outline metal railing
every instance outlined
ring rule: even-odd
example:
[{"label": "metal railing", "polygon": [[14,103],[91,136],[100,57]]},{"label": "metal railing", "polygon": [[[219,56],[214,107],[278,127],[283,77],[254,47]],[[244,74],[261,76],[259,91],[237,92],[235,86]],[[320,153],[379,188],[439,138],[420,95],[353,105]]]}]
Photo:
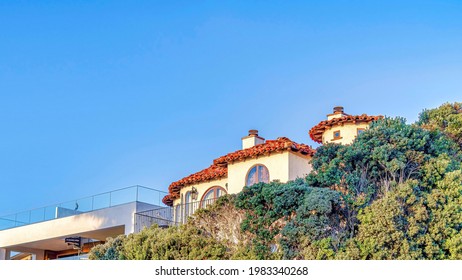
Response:
[{"label": "metal railing", "polygon": [[175,225],[174,220],[174,215],[172,207],[162,207],[164,208],[159,208],[135,213],[135,232],[139,232],[145,227],[149,228],[151,225],[156,224],[162,227],[166,227],[170,226]]},{"label": "metal railing", "polygon": [[135,232],[139,232],[144,228],[156,224],[162,227],[166,227],[176,225],[180,225],[186,223],[189,216],[193,215],[197,210],[201,208],[205,208],[213,203],[218,199],[214,198],[211,199],[200,201],[183,204],[179,204],[172,207],[164,207],[141,212],[135,213]]},{"label": "metal railing", "polygon": [[20,212],[6,216],[0,217],[0,230],[3,230],[17,227],[51,220],[80,214],[93,211],[107,208],[132,202],[142,202],[154,205],[161,205],[161,199],[168,193],[142,186],[136,185],[87,197],[77,199],[30,210]]}]

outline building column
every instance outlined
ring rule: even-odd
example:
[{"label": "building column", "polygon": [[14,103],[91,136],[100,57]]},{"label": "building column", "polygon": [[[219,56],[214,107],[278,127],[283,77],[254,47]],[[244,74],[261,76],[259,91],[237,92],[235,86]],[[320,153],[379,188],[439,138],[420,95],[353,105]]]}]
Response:
[{"label": "building column", "polygon": [[45,251],[43,250],[39,250],[34,253],[33,254],[33,260],[44,260],[45,258]]},{"label": "building column", "polygon": [[0,260],[10,260],[10,251],[8,249],[0,248]]}]

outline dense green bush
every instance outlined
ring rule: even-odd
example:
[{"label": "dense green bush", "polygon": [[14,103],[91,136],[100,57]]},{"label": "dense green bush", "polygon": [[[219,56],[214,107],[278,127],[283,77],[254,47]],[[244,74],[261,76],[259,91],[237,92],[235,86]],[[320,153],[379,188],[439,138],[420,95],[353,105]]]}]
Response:
[{"label": "dense green bush", "polygon": [[145,228],[140,232],[135,234],[131,234],[126,237],[122,236],[115,239],[111,239],[105,244],[96,246],[90,253],[90,259],[121,260],[121,259],[136,260],[189,260],[220,259],[228,259],[230,256],[226,245],[207,235],[197,228],[183,226],[179,227],[171,227],[167,229],[162,229],[155,225],[150,228]]},{"label": "dense green bush", "polygon": [[95,246],[90,252],[89,257],[90,260],[121,260],[125,259],[123,252],[124,241],[127,237],[125,235],[121,235],[115,238],[107,238],[106,243]]}]

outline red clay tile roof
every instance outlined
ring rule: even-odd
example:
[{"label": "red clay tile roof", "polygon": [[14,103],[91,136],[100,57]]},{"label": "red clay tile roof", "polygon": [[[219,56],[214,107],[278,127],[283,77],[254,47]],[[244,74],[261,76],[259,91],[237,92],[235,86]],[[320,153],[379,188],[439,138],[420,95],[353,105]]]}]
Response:
[{"label": "red clay tile roof", "polygon": [[263,155],[268,155],[274,152],[286,151],[291,151],[310,156],[314,155],[315,150],[314,150],[309,146],[304,144],[300,144],[296,143],[285,137],[280,137],[276,140],[267,140],[264,144],[260,144],[247,149],[237,151],[233,152],[214,160],[214,164],[225,164],[234,162],[244,160],[248,158],[256,158]]},{"label": "red clay tile roof", "polygon": [[347,115],[342,117],[324,121],[321,122],[317,125],[312,128],[309,132],[311,139],[318,143],[322,143],[322,136],[325,131],[330,128],[334,126],[338,126],[351,123],[369,123],[383,118],[383,116],[369,116],[365,114],[361,114],[363,115],[357,116]]},{"label": "red clay tile roof", "polygon": [[203,182],[225,178],[227,177],[227,167],[228,163],[244,160],[250,158],[256,158],[260,156],[267,156],[274,152],[291,151],[307,156],[313,156],[315,152],[310,146],[296,143],[285,137],[281,137],[276,140],[268,140],[263,144],[256,145],[250,148],[233,152],[214,160],[213,164],[208,168],[188,176],[178,181],[172,183],[169,187],[169,194],[162,199],[163,203],[169,206],[172,206],[174,200],[180,197],[180,190],[185,186],[191,185]]},{"label": "red clay tile roof", "polygon": [[180,197],[180,190],[185,186],[196,184],[202,182],[210,181],[212,180],[216,180],[227,177],[227,166],[220,166],[214,164],[207,168],[183,178],[181,180],[171,183],[168,189],[170,193],[163,198],[163,203],[169,206],[172,206],[174,200]]},{"label": "red clay tile roof", "polygon": [[163,203],[169,206],[173,206],[173,202],[174,200],[171,194],[169,194],[165,196],[162,200]]}]

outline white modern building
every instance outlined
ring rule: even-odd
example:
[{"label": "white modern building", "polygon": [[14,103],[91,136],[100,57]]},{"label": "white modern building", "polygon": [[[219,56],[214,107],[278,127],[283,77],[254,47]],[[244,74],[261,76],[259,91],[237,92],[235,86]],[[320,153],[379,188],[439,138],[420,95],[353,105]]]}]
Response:
[{"label": "white modern building", "polygon": [[166,194],[160,191],[140,186],[131,187],[59,204],[26,211],[7,216],[0,217],[0,260],[17,259],[34,259],[41,260],[64,259],[83,259],[92,247],[106,241],[107,237],[115,237],[122,234],[126,235],[138,231],[144,226],[156,222],[162,225],[167,225],[172,218],[167,216],[156,218],[152,217],[148,220],[144,219],[143,212],[149,210],[158,209],[162,196]]}]

